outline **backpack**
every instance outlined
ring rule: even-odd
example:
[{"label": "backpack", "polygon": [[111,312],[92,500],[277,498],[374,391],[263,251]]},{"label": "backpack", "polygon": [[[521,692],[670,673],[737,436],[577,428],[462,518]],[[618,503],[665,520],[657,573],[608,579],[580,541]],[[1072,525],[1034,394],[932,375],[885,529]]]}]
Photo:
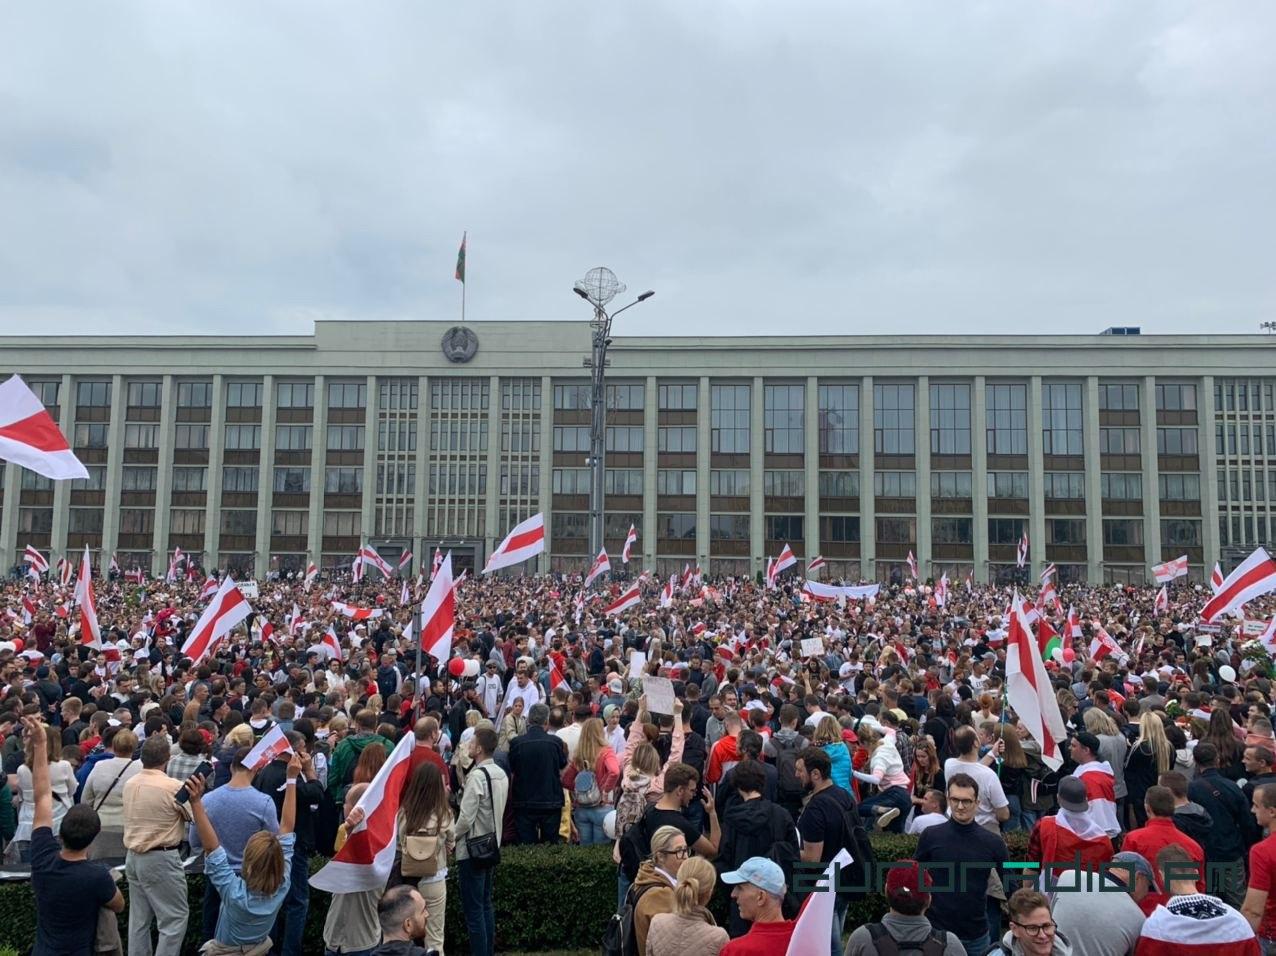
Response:
[{"label": "backpack", "polygon": [[585,808],[592,808],[600,805],[602,801],[602,795],[597,783],[596,775],[590,770],[582,770],[577,773],[572,792],[572,801],[575,806]]},{"label": "backpack", "polygon": [[635,879],[641,862],[650,853],[650,836],[644,815],[620,837],[620,869],[631,882]]},{"label": "backpack", "polygon": [[808,743],[800,736],[790,740],[783,740],[772,736],[772,745],[776,754],[775,763],[778,778],[777,795],[781,800],[801,799],[804,794],[804,788],[797,778],[796,771],[796,757]]},{"label": "backpack", "polygon": [[904,953],[916,953],[922,956],[943,956],[947,945],[946,931],[933,928],[927,938],[919,943],[915,942],[899,943],[882,923],[871,923],[867,925],[875,951],[881,956],[900,956]]},{"label": "backpack", "polygon": [[613,914],[610,918],[604,932],[602,943],[602,956],[643,956],[638,949],[634,918],[637,904],[645,892],[658,884],[653,883],[638,887],[630,886],[620,913]]},{"label": "backpack", "polygon": [[615,832],[618,839],[622,838],[632,825],[641,819],[647,808],[646,792],[650,785],[650,778],[643,776],[636,778],[629,778],[627,782],[636,784],[629,787],[622,784],[616,807]]},{"label": "backpack", "polygon": [[849,807],[841,807],[842,827],[843,831],[841,848],[847,849],[852,857],[852,864],[843,868],[838,881],[847,888],[839,890],[839,898],[847,900],[861,900],[874,890],[872,883],[876,871],[877,856],[859,814],[858,807],[853,798]]},{"label": "backpack", "polygon": [[689,731],[684,736],[684,748],[681,762],[693,767],[702,777],[707,756],[704,738],[699,734],[693,731]]}]

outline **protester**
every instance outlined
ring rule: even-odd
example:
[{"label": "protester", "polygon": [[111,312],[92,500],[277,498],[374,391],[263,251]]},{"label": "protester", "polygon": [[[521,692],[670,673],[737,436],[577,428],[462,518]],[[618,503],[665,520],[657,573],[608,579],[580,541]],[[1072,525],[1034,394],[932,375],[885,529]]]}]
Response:
[{"label": "protester", "polygon": [[[1126,833],[1122,843],[1123,851],[1135,852],[1148,861],[1155,860],[1161,849],[1170,844],[1181,846],[1198,866],[1198,889],[1203,893],[1206,889],[1205,853],[1201,846],[1175,826],[1174,793],[1166,787],[1154,786],[1145,793],[1145,808],[1146,826]],[[1152,889],[1141,903],[1144,914],[1148,915],[1168,900],[1168,893],[1163,887],[1159,878],[1154,877]]]},{"label": "protester", "polygon": [[[16,781],[21,800],[16,831],[13,838],[20,862],[30,862],[30,842],[34,824],[34,785],[31,769],[34,753],[34,738],[28,735],[25,744],[25,761],[16,771]],[[73,804],[72,796],[77,788],[74,771],[70,763],[61,759],[49,759],[48,764],[49,785],[52,798],[52,829],[59,830],[63,817]],[[55,727],[45,727],[44,732],[48,738],[46,754],[61,754],[60,735]]]},{"label": "protester", "polygon": [[1110,866],[1097,870],[1082,870],[1072,866],[1056,875],[1051,882],[1052,914],[1060,935],[1069,940],[1075,953],[1091,956],[1125,956],[1135,949],[1145,918],[1143,904],[1158,883],[1149,861],[1138,853],[1123,851],[1113,856]]},{"label": "protester", "polygon": [[416,945],[414,941],[423,937],[430,914],[427,904],[419,891],[409,885],[400,885],[387,890],[378,903],[377,912],[382,941],[372,952],[372,956],[426,956],[428,950]]},{"label": "protester", "polygon": [[756,857],[746,860],[737,870],[721,874],[723,882],[732,886],[731,897],[736,904],[743,919],[750,923],[749,931],[743,936],[729,941],[721,950],[721,956],[772,956],[786,952],[796,924],[784,918],[782,908],[786,887],[783,872],[777,864],[765,858]]},{"label": "protester", "polygon": [[400,876],[406,882],[414,882],[429,912],[424,932],[426,948],[437,951],[442,956],[444,949],[444,923],[447,896],[448,856],[453,849],[452,836],[453,817],[442,775],[436,765],[425,761],[413,771],[404,790],[397,823],[397,850],[400,861]]},{"label": "protester", "polygon": [[1259,956],[1261,950],[1253,928],[1242,914],[1217,897],[1198,892],[1195,876],[1196,865],[1184,848],[1171,843],[1159,851],[1155,866],[1167,884],[1170,900],[1151,914],[1143,925],[1135,956]]},{"label": "protester", "polygon": [[[811,795],[796,825],[801,841],[800,858],[802,862],[828,864],[841,850],[852,846],[853,834],[847,831],[848,815],[857,813],[854,796],[831,780],[832,766],[826,749],[812,746],[800,752],[797,759],[797,776]],[[836,955],[842,951],[842,933],[849,901],[840,894],[835,904],[831,932],[831,951]],[[741,917],[749,918],[741,908]]]},{"label": "protester", "polygon": [[509,794],[509,779],[493,759],[497,744],[496,733],[489,727],[476,728],[469,745],[469,754],[473,767],[466,780],[452,837],[459,871],[459,886],[471,951],[476,956],[495,956],[495,916],[493,902],[493,875],[491,866],[484,861],[471,859],[470,846],[490,834],[499,849],[506,804]]},{"label": "protester", "polygon": [[935,929],[925,915],[933,899],[927,889],[933,885],[932,877],[914,861],[905,859],[891,865],[883,890],[889,909],[880,922],[861,925],[851,933],[845,949],[845,956],[879,956],[911,950],[938,956],[965,956],[966,950],[954,934]]},{"label": "protester", "polygon": [[[381,937],[377,906],[385,888],[379,886],[373,889],[333,894],[330,900],[323,930],[324,956],[370,956]],[[334,842],[334,850],[340,850],[344,846],[349,832],[364,820],[364,810],[355,806],[369,784],[355,784],[348,789],[343,808],[344,820],[339,826]]]},{"label": "protester", "polygon": [[[788,812],[764,796],[765,779],[760,762],[750,760],[738,764],[730,773],[739,798],[722,815],[722,839],[714,864],[720,872],[733,871],[753,856],[765,856],[780,864],[788,881],[793,877],[793,864],[800,856],[796,829]],[[728,930],[733,938],[744,934],[748,928],[733,900],[730,904]]]},{"label": "protester", "polygon": [[143,768],[136,758],[137,736],[130,730],[121,728],[114,734],[111,744],[112,757],[97,762],[89,772],[79,802],[92,807],[98,814],[102,828],[89,850],[89,858],[117,861],[125,858],[123,797],[125,784]]},{"label": "protester", "polygon": [[872,727],[863,727],[859,734],[859,741],[869,753],[868,773],[854,770],[853,775],[856,780],[873,785],[878,791],[860,802],[858,809],[866,823],[880,829],[889,829],[893,832],[903,832],[906,815],[911,805],[908,789],[910,782],[894,742]]},{"label": "protester", "polygon": [[509,752],[511,779],[510,797],[515,810],[515,822],[519,843],[560,843],[559,829],[564,804],[562,774],[568,762],[568,748],[560,738],[546,730],[550,710],[543,702],[531,706],[526,733],[511,740]]},{"label": "protester", "polygon": [[1064,935],[1060,933],[1052,915],[1048,899],[1036,890],[1024,888],[1016,891],[1010,897],[1007,904],[1010,917],[1010,929],[1002,939],[1000,945],[992,951],[1010,956],[1070,956],[1074,950]]},{"label": "protester", "polygon": [[1057,814],[1043,817],[1036,823],[1029,837],[1027,858],[1042,865],[1052,867],[1055,873],[1078,860],[1083,867],[1096,870],[1111,859],[1115,852],[1111,841],[1098,821],[1093,816],[1084,783],[1074,776],[1060,780],[1058,792],[1059,809]]},{"label": "protester", "polygon": [[669,913],[657,913],[651,918],[646,937],[645,956],[717,956],[729,938],[726,931],[717,925],[707,907],[713,893],[716,877],[713,865],[703,858],[693,856],[684,860],[677,869],[673,911]]},{"label": "protester", "polygon": [[1252,800],[1252,811],[1260,829],[1267,832],[1267,836],[1252,847],[1249,854],[1249,880],[1241,911],[1257,934],[1265,956],[1276,951],[1276,895],[1272,894],[1276,886],[1276,784],[1268,784],[1255,789]]},{"label": "protester", "polygon": [[[1207,862],[1242,869],[1249,846],[1252,842],[1256,824],[1242,792],[1235,782],[1223,776],[1218,768],[1216,747],[1208,741],[1201,741],[1192,752],[1197,774],[1188,787],[1188,797],[1204,809],[1211,821],[1211,841],[1205,846]],[[1243,894],[1243,882],[1234,881],[1220,893],[1227,902],[1239,902]]]},{"label": "protester", "polygon": [[571,796],[573,825],[583,846],[608,842],[603,822],[614,803],[613,794],[620,780],[619,758],[607,741],[602,722],[596,718],[588,718],[582,723],[575,751],[562,775],[562,784]]},{"label": "protester", "polygon": [[676,874],[682,862],[688,858],[687,840],[682,831],[675,826],[661,826],[653,832],[650,842],[650,856],[640,864],[632,885],[627,894],[627,905],[633,906],[633,923],[637,948],[637,952],[645,953],[648,932],[652,918],[657,914],[674,912],[674,891],[677,885]]}]

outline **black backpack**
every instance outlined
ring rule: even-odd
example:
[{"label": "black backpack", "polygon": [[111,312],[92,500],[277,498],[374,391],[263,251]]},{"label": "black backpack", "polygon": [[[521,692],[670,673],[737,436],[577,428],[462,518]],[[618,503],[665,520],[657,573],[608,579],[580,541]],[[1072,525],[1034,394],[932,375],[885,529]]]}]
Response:
[{"label": "black backpack", "polygon": [[638,950],[636,932],[634,921],[636,906],[643,895],[658,884],[650,883],[640,887],[630,886],[620,913],[611,916],[605,929],[601,948],[603,956],[644,956]]},{"label": "black backpack", "polygon": [[772,746],[776,754],[775,763],[778,778],[777,795],[780,800],[800,800],[804,793],[804,786],[797,780],[796,769],[796,758],[803,748],[807,746],[805,739],[800,736],[787,742],[772,737]]},{"label": "black backpack", "polygon": [[847,887],[838,894],[841,898],[847,900],[861,900],[877,888],[871,885],[876,871],[877,856],[860,817],[857,805],[852,798],[850,806],[842,809],[843,839],[842,845],[852,855],[852,863],[842,869],[839,881]]},{"label": "black backpack", "polygon": [[947,943],[946,931],[933,928],[927,938],[920,942],[899,943],[882,923],[869,923],[867,927],[874,947],[879,956],[900,956],[904,953],[916,953],[922,956],[943,956]]},{"label": "black backpack", "polygon": [[620,841],[620,869],[631,882],[636,879],[639,866],[650,852],[650,841],[651,835],[648,831],[646,813],[626,830]]}]

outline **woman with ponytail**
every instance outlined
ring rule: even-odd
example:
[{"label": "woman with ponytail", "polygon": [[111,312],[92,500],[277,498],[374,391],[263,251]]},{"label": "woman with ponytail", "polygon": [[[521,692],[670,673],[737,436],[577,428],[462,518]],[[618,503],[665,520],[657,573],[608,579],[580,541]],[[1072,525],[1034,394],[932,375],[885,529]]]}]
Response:
[{"label": "woman with ponytail", "polygon": [[653,917],[647,934],[645,956],[717,956],[730,938],[725,929],[717,926],[707,907],[715,886],[716,876],[714,866],[702,857],[689,857],[678,868],[673,912],[660,914]]}]

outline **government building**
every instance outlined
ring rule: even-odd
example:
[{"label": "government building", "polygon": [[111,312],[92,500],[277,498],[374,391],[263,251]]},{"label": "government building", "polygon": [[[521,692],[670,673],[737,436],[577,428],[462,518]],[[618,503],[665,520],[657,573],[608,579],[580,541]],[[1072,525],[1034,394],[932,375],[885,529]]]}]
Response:
[{"label": "government building", "polygon": [[[642,566],[666,575],[691,563],[711,574],[757,573],[787,542],[801,559],[824,556],[827,578],[892,580],[914,552],[924,576],[999,580],[1015,574],[1017,544],[1028,534],[1028,580],[1053,562],[1064,581],[1143,583],[1153,564],[1187,554],[1194,580],[1276,538],[1276,339],[1246,335],[962,336],[614,337],[606,387],[606,542],[615,568],[628,527],[636,526]],[[588,567],[590,322],[318,321],[312,336],[11,336],[0,338],[0,367],[22,376],[48,407],[91,475],[87,481],[53,483],[10,463],[1,467],[0,563],[11,569],[29,544],[56,558],[88,547],[98,558],[161,573],[176,546],[203,565],[257,577],[306,567],[348,567],[360,544],[371,543],[393,565],[410,548],[416,573],[437,545],[452,549],[460,566],[479,566],[512,525],[537,511],[544,512],[549,542],[538,569],[583,572]]]}]

